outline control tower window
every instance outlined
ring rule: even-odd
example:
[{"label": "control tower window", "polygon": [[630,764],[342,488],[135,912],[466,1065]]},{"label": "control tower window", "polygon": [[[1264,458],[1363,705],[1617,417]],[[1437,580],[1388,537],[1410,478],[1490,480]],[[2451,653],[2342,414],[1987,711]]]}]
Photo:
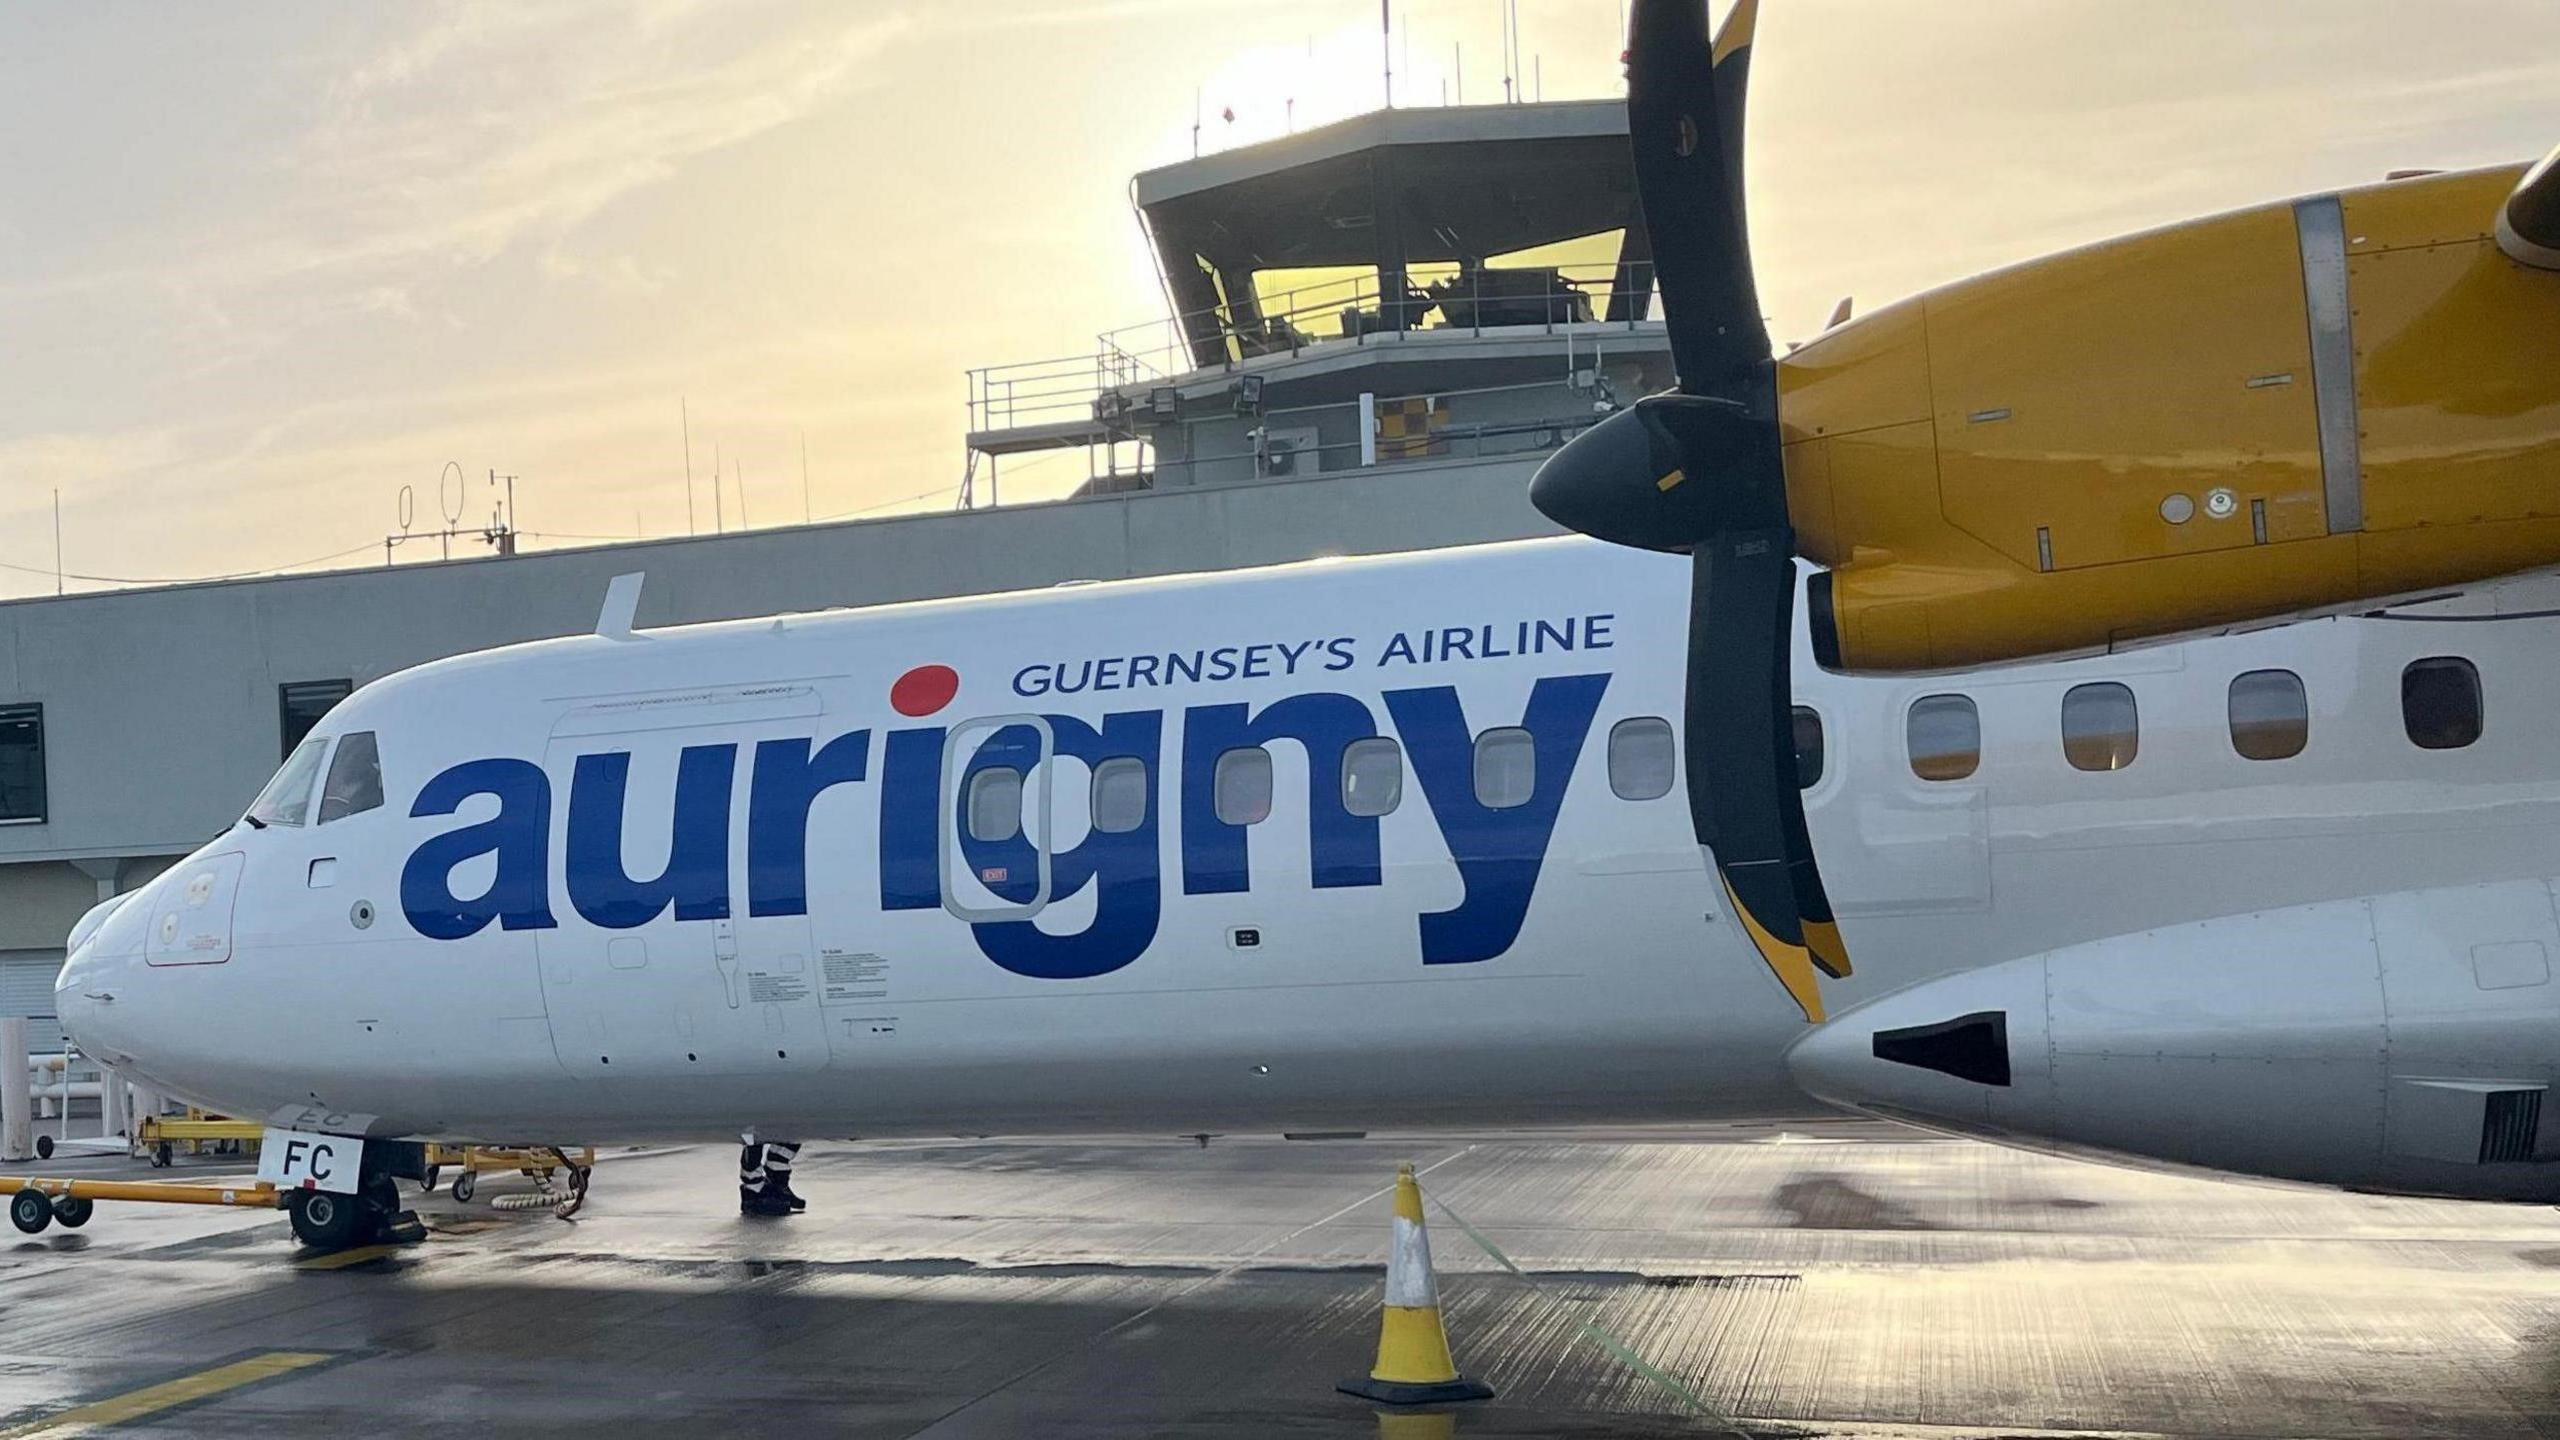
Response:
[{"label": "control tower window", "polygon": [[43,732],[43,705],[27,703],[0,706],[0,822],[39,823],[47,818],[46,774]]},{"label": "control tower window", "polygon": [[262,827],[301,827],[309,821],[312,796],[329,745],[325,737],[307,737],[286,760],[249,808],[246,818]]}]

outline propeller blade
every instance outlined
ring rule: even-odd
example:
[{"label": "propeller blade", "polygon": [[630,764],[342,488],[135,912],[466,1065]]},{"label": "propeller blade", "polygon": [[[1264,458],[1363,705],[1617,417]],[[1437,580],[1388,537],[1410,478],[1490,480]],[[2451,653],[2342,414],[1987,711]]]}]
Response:
[{"label": "propeller blade", "polygon": [[1821,877],[1807,827],[1795,751],[1791,679],[1794,588],[1791,575],[1783,597],[1774,658],[1775,694],[1780,698],[1776,718],[1779,729],[1778,752],[1782,758],[1776,793],[1784,831],[1790,881],[1804,943],[1815,966],[1831,978],[1847,978],[1853,970]]},{"label": "propeller blade", "polygon": [[1693,394],[1723,394],[1770,358],[1770,341],[1758,306],[1749,253],[1742,180],[1743,113],[1758,0],[1737,0],[1723,28],[1710,41],[1704,0],[1636,0],[1631,17],[1628,52],[1628,117],[1636,182],[1680,387]]},{"label": "propeller blade", "polygon": [[1735,917],[1778,980],[1812,1022],[1825,1018],[1819,971],[1797,900],[1799,859],[1811,871],[1811,847],[1803,842],[1800,803],[1791,828],[1789,804],[1796,800],[1790,695],[1784,684],[1794,581],[1791,532],[1782,525],[1720,532],[1694,547],[1684,737],[1688,792],[1695,835],[1716,869]]}]

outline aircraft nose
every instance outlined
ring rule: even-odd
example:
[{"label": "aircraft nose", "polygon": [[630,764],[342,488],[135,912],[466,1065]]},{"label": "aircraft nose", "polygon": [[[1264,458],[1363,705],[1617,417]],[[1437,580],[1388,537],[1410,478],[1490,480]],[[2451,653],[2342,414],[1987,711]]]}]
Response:
[{"label": "aircraft nose", "polygon": [[154,884],[101,903],[84,915],[67,937],[68,958],[55,983],[55,1013],[65,1031],[82,1052],[111,1064],[123,1064],[132,1058],[136,993],[131,983],[144,964],[143,950]]},{"label": "aircraft nose", "polygon": [[2051,1095],[2044,961],[2037,957],[1944,977],[1846,1010],[1806,1034],[1789,1050],[1787,1065],[1798,1084],[1818,1099],[1880,1117],[1979,1134],[2006,1135],[2038,1133]]}]

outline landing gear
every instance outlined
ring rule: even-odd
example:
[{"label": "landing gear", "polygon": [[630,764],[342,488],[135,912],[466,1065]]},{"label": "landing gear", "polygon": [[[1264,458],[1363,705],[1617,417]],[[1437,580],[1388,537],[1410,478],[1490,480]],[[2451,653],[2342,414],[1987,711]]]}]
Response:
[{"label": "landing gear", "polygon": [[37,1234],[49,1227],[55,1217],[52,1201],[42,1193],[32,1190],[20,1190],[12,1198],[9,1209],[11,1222],[22,1232],[31,1235]]},{"label": "landing gear", "polygon": [[363,1207],[356,1197],[313,1189],[295,1192],[288,1202],[288,1212],[294,1237],[302,1244],[316,1249],[333,1250],[348,1248],[357,1242]]}]

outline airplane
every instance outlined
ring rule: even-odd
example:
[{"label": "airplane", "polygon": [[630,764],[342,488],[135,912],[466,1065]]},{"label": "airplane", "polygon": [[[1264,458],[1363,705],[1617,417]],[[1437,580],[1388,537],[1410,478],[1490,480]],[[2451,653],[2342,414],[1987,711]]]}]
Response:
[{"label": "airplane", "polygon": [[[2548,759],[2506,714],[2540,695],[2536,610],[2560,536],[2537,482],[2560,457],[2560,369],[2546,362],[2560,300],[2560,172],[2544,164],[2400,181],[2208,219],[1979,277],[1845,323],[1780,359],[1757,313],[1741,204],[1741,117],[1755,0],[1710,37],[1700,0],[1637,0],[1629,49],[1631,146],[1680,386],[1593,424],[1541,467],[1531,497],[1555,521],[1617,548],[1566,541],[637,634],[626,593],[591,636],[440,662],[373,684],[331,714],[230,834],[75,930],[58,1009],[84,1050],[163,1089],[367,1142],[355,1190],[373,1210],[420,1135],[621,1137],[1166,1128],[1182,1131],[1796,1116],[1820,1100],[2015,1142],[2357,1188],[2542,1200],[2540,1005],[2549,980]],[[1829,734],[1833,763],[1808,791],[1805,736]]]},{"label": "airplane", "polygon": [[2014,1141],[2359,1188],[2560,1201],[2560,1133],[2484,1153],[2482,1112],[2554,1079],[2551,862],[2560,830],[2558,580],[2531,576],[2415,608],[2030,666],[1877,678],[1799,666],[1791,758],[1862,965],[1830,985],[1843,1012],[1812,1028],[1712,885],[1681,794],[1687,560],[1566,538],[635,632],[626,589],[594,633],[441,660],[370,683],[328,714],[229,833],[78,925],[56,999],[80,1048],[122,1074],[236,1115],[323,1114],[397,1166],[401,1137],[697,1139],[735,1135],[1284,1131],[1805,1118],[1834,1103]]}]

